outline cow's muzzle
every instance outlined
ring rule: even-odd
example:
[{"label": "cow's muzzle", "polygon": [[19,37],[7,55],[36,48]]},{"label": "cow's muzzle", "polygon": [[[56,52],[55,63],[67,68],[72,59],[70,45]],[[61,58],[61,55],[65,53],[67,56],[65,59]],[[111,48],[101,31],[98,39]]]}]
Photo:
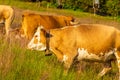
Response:
[{"label": "cow's muzzle", "polygon": [[81,23],[78,21],[73,21],[75,22],[71,21],[70,24],[73,25],[77,25]]},{"label": "cow's muzzle", "polygon": [[52,54],[53,53],[49,50],[45,50],[45,56],[51,56]]}]

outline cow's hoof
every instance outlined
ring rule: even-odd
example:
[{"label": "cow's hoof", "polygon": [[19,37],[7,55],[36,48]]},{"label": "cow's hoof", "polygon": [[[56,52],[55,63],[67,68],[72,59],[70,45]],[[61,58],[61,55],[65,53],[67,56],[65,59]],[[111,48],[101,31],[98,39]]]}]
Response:
[{"label": "cow's hoof", "polygon": [[51,56],[52,54],[53,53],[49,50],[46,50],[45,52],[45,56]]}]

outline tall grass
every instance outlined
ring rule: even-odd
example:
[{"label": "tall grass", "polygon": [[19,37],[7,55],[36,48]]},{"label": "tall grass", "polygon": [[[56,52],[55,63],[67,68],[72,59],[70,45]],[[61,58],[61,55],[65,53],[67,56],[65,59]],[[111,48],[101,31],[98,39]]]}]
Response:
[{"label": "tall grass", "polygon": [[[10,42],[9,42],[5,39],[4,38],[0,38],[0,80],[117,80],[117,76],[118,70],[115,64],[113,62],[113,68],[112,72],[106,75],[102,78],[101,79],[97,79],[97,75],[101,69],[102,65],[97,63],[87,63],[86,62],[86,66],[82,68],[84,69],[81,73],[77,73],[75,66],[72,66],[67,76],[64,76],[63,73],[63,65],[59,62],[57,60],[56,56],[52,55],[53,56],[46,56],[45,58],[44,52],[36,51],[27,50],[26,48],[22,47],[18,40],[14,40]],[[85,64],[83,61],[82,65],[84,65]]]},{"label": "tall grass", "polygon": [[[63,73],[63,66],[59,61],[58,63],[57,59],[55,55],[45,57],[44,54],[44,52],[27,50],[22,44],[24,44],[24,41],[21,42],[12,38],[12,41],[9,41],[4,38],[5,37],[0,37],[0,80],[117,80],[118,76],[118,69],[114,62],[112,64],[113,68],[111,72],[107,74],[100,79],[97,79],[97,75],[102,69],[102,64],[96,63],[87,63],[85,62],[80,64],[80,66],[86,65],[80,73],[77,73],[76,67],[74,66],[72,66],[67,76],[64,76]],[[38,8],[36,5],[36,3],[23,2],[18,0],[4,0],[4,4],[6,4],[10,5],[24,9],[28,9],[49,12],[53,12],[57,13],[62,14],[74,15],[78,17],[86,17],[91,16],[93,15],[89,14],[81,12],[74,12],[70,10],[63,10],[51,9],[41,8],[43,7]],[[3,0],[0,0],[0,4],[3,4],[2,1]],[[78,69],[79,71],[79,68]]]}]

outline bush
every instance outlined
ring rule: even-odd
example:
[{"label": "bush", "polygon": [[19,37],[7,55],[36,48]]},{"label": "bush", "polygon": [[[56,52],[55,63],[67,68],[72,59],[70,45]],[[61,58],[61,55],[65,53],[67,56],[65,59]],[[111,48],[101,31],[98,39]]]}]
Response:
[{"label": "bush", "polygon": [[[101,15],[103,15],[116,16],[120,15],[120,4],[119,6],[120,2],[119,0],[99,0],[100,2],[100,6],[99,4],[100,8],[99,6],[97,13]],[[86,12],[93,12],[93,0],[66,0],[63,2],[64,6],[63,8],[67,9],[71,9],[75,10],[79,9]]]},{"label": "bush", "polygon": [[[119,6],[120,2],[119,0],[99,0],[99,4],[100,2],[99,6],[100,6],[97,11],[97,14],[102,15],[116,16],[120,15],[120,4]],[[93,0],[62,0],[62,8],[66,9],[81,10],[87,12],[91,12],[92,14],[94,10],[93,9]],[[53,5],[57,7],[58,6],[60,5],[58,3],[57,5],[57,0],[22,0],[25,1],[29,1],[36,2],[34,1],[46,2],[46,3],[42,3],[43,7],[46,5],[47,2],[50,2],[51,6],[50,4],[50,8],[52,6],[53,8]]]},{"label": "bush", "polygon": [[107,9],[107,14],[113,16],[118,16],[118,15],[120,11],[120,4],[119,6],[120,2],[120,1],[116,0],[109,0],[111,1],[107,1],[106,5]]}]

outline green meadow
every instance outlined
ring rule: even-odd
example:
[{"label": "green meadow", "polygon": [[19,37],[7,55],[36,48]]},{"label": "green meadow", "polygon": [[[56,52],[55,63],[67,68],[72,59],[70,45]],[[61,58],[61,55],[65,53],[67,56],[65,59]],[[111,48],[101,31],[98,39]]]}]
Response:
[{"label": "green meadow", "polygon": [[[99,79],[97,78],[97,74],[101,71],[103,67],[102,63],[88,62],[80,62],[79,65],[80,67],[77,67],[78,65],[73,65],[69,71],[68,75],[63,75],[63,64],[59,62],[54,54],[51,56],[46,56],[45,57],[44,52],[38,51],[33,51],[26,49],[26,45],[23,44],[25,44],[24,41],[20,41],[15,39],[6,40],[3,35],[0,38],[0,80],[117,80],[118,78],[118,69],[116,63],[117,62],[112,62],[112,65],[113,69],[107,74],[101,78]],[[27,9],[40,12],[46,12],[59,14],[70,15],[74,16],[78,18],[86,18],[90,17],[104,21],[114,21],[119,23],[119,19],[118,18],[108,17],[99,16],[97,15],[95,16],[92,14],[79,11],[65,10],[59,10],[50,8],[38,7],[38,3],[22,2],[24,1],[14,0],[0,0],[0,4],[5,4],[13,6],[17,8],[25,10]]]}]

